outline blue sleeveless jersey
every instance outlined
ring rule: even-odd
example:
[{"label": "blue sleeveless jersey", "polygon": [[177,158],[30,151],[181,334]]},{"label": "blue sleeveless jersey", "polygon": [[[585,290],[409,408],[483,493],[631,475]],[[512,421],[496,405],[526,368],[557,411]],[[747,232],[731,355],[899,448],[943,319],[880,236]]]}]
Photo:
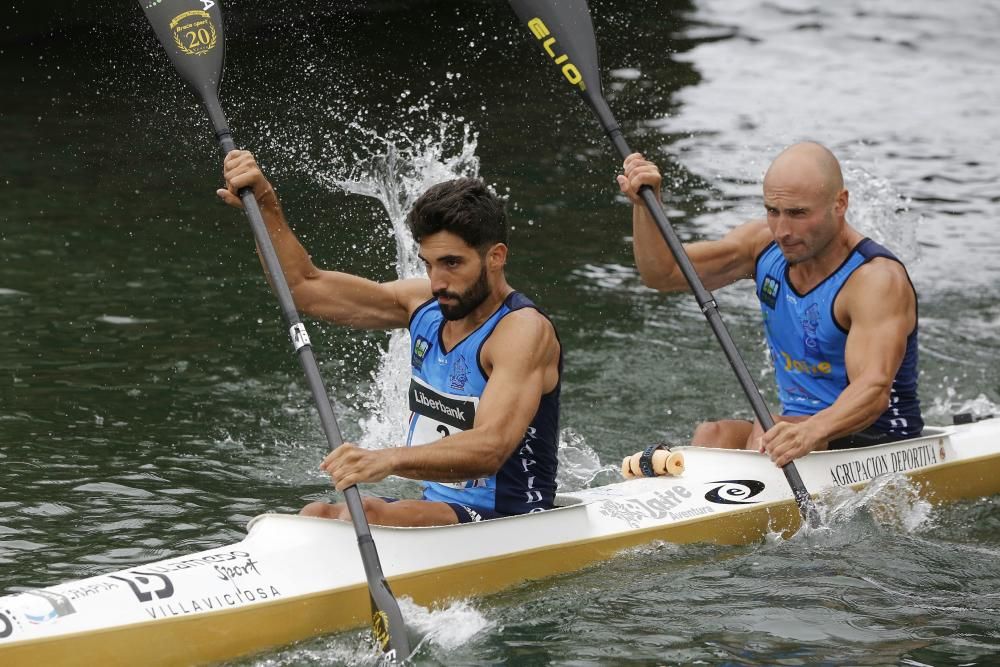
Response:
[{"label": "blue sleeveless jersey", "polygon": [[[757,258],[755,279],[783,412],[787,415],[811,415],[830,406],[849,383],[845,363],[845,347],[848,332],[836,321],[833,310],[835,300],[846,281],[858,267],[879,256],[900,262],[889,250],[867,238],[859,243],[840,267],[807,294],[796,293],[788,278],[789,266],[776,243],[772,242]],[[917,392],[917,325],[907,338],[905,355],[892,385],[889,407],[872,426],[900,438],[919,434],[923,428]]]},{"label": "blue sleeveless jersey", "polygon": [[[504,316],[521,308],[537,308],[528,298],[517,292],[512,292],[498,309],[476,330],[448,351],[443,347],[442,334],[445,319],[436,300],[427,301],[412,314],[409,327],[411,338],[411,380],[408,392],[410,415],[408,426],[407,446],[426,444],[452,434],[472,428],[477,408],[488,379],[480,362],[481,348]],[[424,499],[488,509],[501,514],[520,514],[552,508],[555,495],[559,425],[559,398],[561,385],[562,353],[560,349],[559,370],[560,378],[554,390],[541,398],[537,412],[517,449],[496,474],[489,477],[455,483],[424,482]]]}]

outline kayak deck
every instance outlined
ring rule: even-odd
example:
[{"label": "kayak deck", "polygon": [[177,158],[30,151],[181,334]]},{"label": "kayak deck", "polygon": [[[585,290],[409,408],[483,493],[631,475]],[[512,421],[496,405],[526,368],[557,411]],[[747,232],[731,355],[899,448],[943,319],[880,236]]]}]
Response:
[{"label": "kayak deck", "polygon": [[[53,587],[0,598],[0,665],[138,664],[187,665],[222,660],[330,632],[366,625],[370,621],[367,585],[350,523],[290,515],[264,514],[250,521],[246,538],[239,543]],[[757,453],[687,447],[687,468],[681,477],[642,478],[557,496],[557,509],[479,523],[427,528],[372,527],[382,566],[394,592],[421,605],[495,592],[516,584],[573,571],[609,558],[625,549],[658,540],[679,543],[747,544],[773,531],[789,535],[799,527],[799,512],[781,472]],[[817,493],[843,487],[858,488],[886,474],[905,474],[915,481],[924,496],[940,502],[1000,493],[1000,420],[946,429],[933,429],[919,439],[861,449],[815,453],[796,462],[807,488]]]}]

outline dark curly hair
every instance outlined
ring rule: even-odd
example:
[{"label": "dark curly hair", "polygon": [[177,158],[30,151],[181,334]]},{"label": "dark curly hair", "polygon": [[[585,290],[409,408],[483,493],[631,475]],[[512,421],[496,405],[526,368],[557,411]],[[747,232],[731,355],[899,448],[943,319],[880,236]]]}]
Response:
[{"label": "dark curly hair", "polygon": [[482,253],[496,243],[508,244],[508,229],[504,201],[490,190],[482,180],[471,178],[460,178],[438,184],[427,190],[416,202],[407,216],[407,223],[414,238],[418,243],[424,238],[441,231],[448,231],[460,237],[470,246]]}]

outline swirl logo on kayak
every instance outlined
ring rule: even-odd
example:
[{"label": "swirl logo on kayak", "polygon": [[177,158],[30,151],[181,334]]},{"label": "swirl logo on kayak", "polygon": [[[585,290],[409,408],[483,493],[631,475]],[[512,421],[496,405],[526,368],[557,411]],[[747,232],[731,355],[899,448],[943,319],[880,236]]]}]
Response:
[{"label": "swirl logo on kayak", "polygon": [[710,483],[718,485],[708,491],[705,495],[705,499],[712,503],[744,505],[756,503],[760,500],[749,500],[765,489],[765,484],[756,480],[723,480]]},{"label": "swirl logo on kayak", "polygon": [[12,635],[14,630],[13,622],[10,619],[5,613],[0,612],[0,639],[4,639]]}]

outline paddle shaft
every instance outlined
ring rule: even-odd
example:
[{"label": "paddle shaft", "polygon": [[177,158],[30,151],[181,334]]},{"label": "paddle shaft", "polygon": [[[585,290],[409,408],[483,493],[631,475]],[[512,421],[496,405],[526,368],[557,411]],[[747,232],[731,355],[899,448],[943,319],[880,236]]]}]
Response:
[{"label": "paddle shaft", "polygon": [[[322,427],[331,450],[343,445],[343,439],[313,352],[309,338],[297,312],[292,296],[258,204],[250,187],[243,187],[238,192],[282,313],[317,409]],[[382,629],[389,637],[375,637],[383,646],[388,645],[396,657],[407,658],[411,653],[399,607],[384,577],[376,548],[357,487],[352,485],[343,491],[355,531],[374,607],[387,615]],[[206,94],[203,101],[213,125],[223,157],[236,148],[217,97]],[[392,628],[398,628],[398,632],[388,632]]]},{"label": "paddle shaft", "polygon": [[[139,0],[139,4],[177,72],[203,103],[224,156],[236,148],[218,97],[223,72],[225,43],[219,0]],[[254,235],[264,266],[280,305],[294,347],[303,369],[331,450],[344,443],[304,326],[301,322],[264,220],[251,188],[245,187],[238,192]],[[343,492],[355,530],[371,597],[373,634],[383,653],[381,664],[410,656],[409,641],[398,605],[384,577],[358,489],[354,485]]]},{"label": "paddle shaft", "polygon": [[[656,194],[650,186],[644,184],[638,192],[655,223],[723,350],[726,357],[732,367],[743,390],[750,402],[755,416],[765,432],[775,425],[772,415],[761,397],[759,389],[750,374],[722,318],[714,297],[705,287],[686,251],[666,217]],[[620,129],[608,110],[605,115],[598,112],[596,107],[591,105],[612,143],[623,160],[632,153]]]},{"label": "paddle shaft", "polygon": [[[611,110],[601,92],[601,81],[596,43],[592,22],[586,0],[507,0],[516,13],[524,21],[539,45],[559,69],[563,78],[577,91],[595,115],[623,160],[632,153]],[[719,313],[717,303],[704,286],[684,248],[668,221],[656,194],[649,186],[641,186],[638,194],[647,208],[718,340],[762,428],[766,431],[774,427],[774,421],[762,398]],[[790,462],[782,468],[803,517],[811,525],[818,525],[819,516],[794,464]]]},{"label": "paddle shaft", "polygon": [[[638,192],[655,223],[708,322],[740,384],[762,429],[766,431],[774,427],[774,420],[757,387],[723,320],[714,297],[705,287],[681,242],[667,219],[657,195],[649,185],[643,185]],[[591,89],[579,93],[594,113],[611,142],[623,160],[632,153],[615,118],[603,97],[596,97]],[[803,515],[812,525],[816,525],[818,518],[815,507],[793,462],[788,462],[782,469]]]}]

